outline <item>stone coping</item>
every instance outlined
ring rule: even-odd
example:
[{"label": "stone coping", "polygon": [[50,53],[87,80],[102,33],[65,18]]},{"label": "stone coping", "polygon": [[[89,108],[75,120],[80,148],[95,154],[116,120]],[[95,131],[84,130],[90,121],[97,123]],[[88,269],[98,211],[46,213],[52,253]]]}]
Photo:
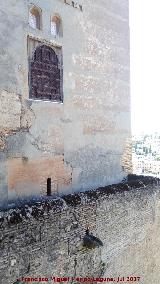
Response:
[{"label": "stone coping", "polygon": [[43,218],[47,215],[53,213],[57,213],[65,210],[68,208],[76,207],[82,205],[95,203],[103,197],[119,193],[146,188],[146,189],[152,185],[156,186],[160,186],[160,179],[152,177],[146,176],[129,175],[126,181],[122,182],[122,183],[110,185],[93,190],[88,190],[88,191],[70,194],[55,198],[55,197],[42,198],[41,200],[33,200],[17,206],[0,211],[0,228],[2,228],[5,221],[8,225],[17,224],[22,222],[25,220],[32,218],[39,219]]}]

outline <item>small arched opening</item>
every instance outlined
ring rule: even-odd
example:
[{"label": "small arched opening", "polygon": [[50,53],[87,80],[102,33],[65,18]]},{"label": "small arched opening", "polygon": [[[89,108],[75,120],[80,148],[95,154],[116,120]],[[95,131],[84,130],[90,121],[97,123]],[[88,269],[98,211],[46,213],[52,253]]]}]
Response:
[{"label": "small arched opening", "polygon": [[33,28],[34,29],[38,29],[40,30],[42,25],[41,22],[41,13],[42,15],[41,9],[35,6],[32,6],[29,10],[29,26]]},{"label": "small arched opening", "polygon": [[61,17],[57,14],[54,14],[51,18],[51,35],[55,37],[62,37],[63,35],[63,30]]}]

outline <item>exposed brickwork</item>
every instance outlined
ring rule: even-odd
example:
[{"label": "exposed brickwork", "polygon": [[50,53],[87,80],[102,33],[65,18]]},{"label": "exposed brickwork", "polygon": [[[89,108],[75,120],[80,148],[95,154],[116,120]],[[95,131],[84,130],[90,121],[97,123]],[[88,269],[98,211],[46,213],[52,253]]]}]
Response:
[{"label": "exposed brickwork", "polygon": [[132,163],[132,138],[128,139],[130,138],[126,139],[126,141],[124,153],[122,159],[122,166],[125,172],[128,172],[126,173],[131,174],[133,172]]},{"label": "exposed brickwork", "polygon": [[12,131],[20,128],[20,122],[21,108],[21,104],[20,99],[18,95],[14,93],[8,92],[4,90],[1,92],[0,93],[0,112],[1,116],[0,123],[0,131],[5,132],[6,132],[6,130],[10,131],[10,130]]}]

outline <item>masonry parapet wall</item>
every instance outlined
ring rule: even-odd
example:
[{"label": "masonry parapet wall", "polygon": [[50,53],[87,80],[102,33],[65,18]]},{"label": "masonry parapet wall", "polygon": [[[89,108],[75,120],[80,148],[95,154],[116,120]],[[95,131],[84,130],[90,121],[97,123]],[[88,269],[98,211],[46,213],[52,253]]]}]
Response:
[{"label": "masonry parapet wall", "polygon": [[[23,277],[48,277],[48,283],[53,283],[50,277],[54,276],[65,277],[63,276],[78,277],[118,277],[118,275],[126,276],[133,275],[141,277],[143,283],[147,284],[151,283],[158,284],[159,278],[159,266],[160,260],[159,256],[160,238],[160,180],[149,177],[140,177],[130,176],[127,182],[76,194],[71,194],[55,199],[42,200],[31,204],[24,204],[17,208],[13,208],[5,211],[1,211],[0,216],[0,277],[3,284],[24,283],[22,282],[15,282]],[[92,249],[85,249],[83,246],[83,239],[88,226],[91,233],[101,239],[103,243],[103,247]]]}]

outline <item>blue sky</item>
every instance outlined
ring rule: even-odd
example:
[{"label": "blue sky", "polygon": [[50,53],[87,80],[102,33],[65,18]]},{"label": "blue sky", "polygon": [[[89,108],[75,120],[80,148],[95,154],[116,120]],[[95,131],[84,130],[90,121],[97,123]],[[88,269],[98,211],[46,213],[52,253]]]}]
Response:
[{"label": "blue sky", "polygon": [[138,132],[145,131],[143,132],[160,131],[160,0],[130,0],[130,27],[131,49],[131,88],[132,110],[132,133]]}]

